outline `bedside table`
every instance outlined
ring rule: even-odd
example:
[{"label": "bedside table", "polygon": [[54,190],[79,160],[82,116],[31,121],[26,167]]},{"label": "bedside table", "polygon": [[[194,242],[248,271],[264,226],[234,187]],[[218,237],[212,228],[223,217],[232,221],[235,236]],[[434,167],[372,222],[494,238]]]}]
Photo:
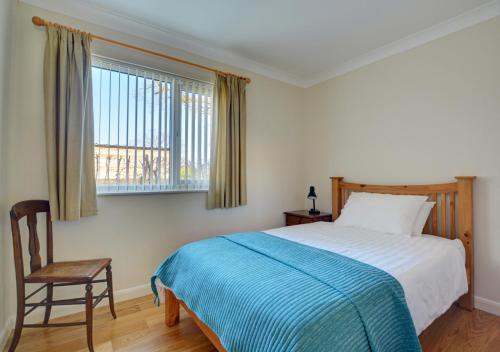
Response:
[{"label": "bedside table", "polygon": [[290,211],[284,212],[286,219],[286,226],[296,225],[300,224],[311,223],[321,221],[330,222],[332,221],[332,217],[331,213],[327,213],[323,212],[317,215],[310,215],[308,210],[301,210],[297,211]]}]

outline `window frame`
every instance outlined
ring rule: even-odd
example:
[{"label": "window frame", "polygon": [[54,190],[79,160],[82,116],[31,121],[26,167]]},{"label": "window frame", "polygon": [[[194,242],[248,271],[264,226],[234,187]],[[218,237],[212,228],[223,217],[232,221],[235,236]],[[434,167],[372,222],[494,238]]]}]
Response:
[{"label": "window frame", "polygon": [[[148,195],[155,194],[208,193],[211,150],[211,135],[213,126],[215,97],[215,84],[211,82],[171,73],[163,70],[93,54],[91,68],[96,67],[104,71],[119,72],[118,81],[122,74],[127,73],[136,77],[136,80],[143,79],[150,79],[154,82],[156,77],[166,85],[171,83],[171,115],[169,121],[169,128],[171,140],[169,145],[164,147],[169,149],[169,180],[167,184],[161,182],[154,184],[143,182],[139,184],[99,184],[96,176],[96,190],[97,196],[107,196]],[[195,120],[194,113],[183,113],[183,92],[194,97],[194,90],[182,89],[187,86],[195,84],[210,88],[211,92],[203,96],[211,101],[205,103],[204,109],[209,109],[210,113],[205,111],[205,117],[204,128],[211,131],[206,133],[204,141],[207,145],[207,151],[203,150],[206,154],[205,179],[201,180],[204,184],[202,188],[196,185],[197,180],[189,179],[182,180],[182,169],[186,173],[194,168],[188,166],[186,159],[182,166],[182,143],[181,126],[183,118]],[[127,142],[126,148],[131,150],[150,147],[144,141],[142,147],[138,148],[139,144],[137,140],[135,145],[131,145]],[[141,118],[137,111],[129,115],[132,120]],[[100,144],[94,139],[94,146],[105,146],[108,144]],[[143,133],[149,134],[154,127],[151,125],[151,129],[143,130]],[[144,116],[151,117],[143,105]],[[160,115],[159,119],[165,122],[167,117]],[[191,140],[190,147],[195,149],[195,142]],[[183,187],[183,183],[187,181],[187,187]],[[189,145],[186,141],[184,149]],[[169,93],[165,92],[165,99]],[[194,101],[191,105],[194,109]],[[93,92],[93,99],[96,97]],[[97,155],[94,150],[94,157]],[[119,142],[116,147],[120,147]],[[200,97],[200,93],[196,93]]]}]

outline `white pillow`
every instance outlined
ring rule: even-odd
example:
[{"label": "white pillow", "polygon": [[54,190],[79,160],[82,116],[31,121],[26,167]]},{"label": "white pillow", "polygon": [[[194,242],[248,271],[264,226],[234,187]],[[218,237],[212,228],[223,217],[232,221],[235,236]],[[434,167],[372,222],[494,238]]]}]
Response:
[{"label": "white pillow", "polygon": [[359,192],[352,192],[339,217],[336,221],[337,225],[363,228],[391,234],[399,234],[411,236],[417,215],[420,209],[428,197],[424,196],[400,195],[383,194]]},{"label": "white pillow", "polygon": [[430,201],[426,201],[421,207],[418,213],[414,224],[413,229],[412,235],[417,236],[418,236],[422,235],[425,224],[426,223],[430,213],[436,202]]}]

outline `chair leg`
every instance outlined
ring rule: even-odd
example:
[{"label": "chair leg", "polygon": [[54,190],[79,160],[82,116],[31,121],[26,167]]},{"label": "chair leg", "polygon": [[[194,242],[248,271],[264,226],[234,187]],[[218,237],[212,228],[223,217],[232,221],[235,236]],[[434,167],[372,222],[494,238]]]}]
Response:
[{"label": "chair leg", "polygon": [[[49,304],[52,303],[53,297],[53,284],[49,283],[48,285],[47,283],[47,301],[45,301]],[[52,305],[47,305],[45,309],[45,313],[44,317],[43,324],[47,324],[49,322],[50,318],[51,311]]]},{"label": "chair leg", "polygon": [[92,352],[94,351],[93,346],[93,299],[92,286],[89,282],[89,284],[87,284],[85,288],[86,292],[85,299],[86,297],[86,304],[85,308],[86,312],[86,316],[87,338],[87,343],[89,351]]},{"label": "chair leg", "polygon": [[24,322],[25,304],[24,297],[24,293],[22,298],[18,296],[17,316],[14,331],[14,332],[8,352],[13,352],[15,351],[21,336],[22,329]]},{"label": "chair leg", "polygon": [[115,312],[114,305],[113,287],[112,278],[112,274],[111,265],[106,266],[106,275],[108,291],[109,301],[109,305],[110,311],[114,319],[117,317]]}]

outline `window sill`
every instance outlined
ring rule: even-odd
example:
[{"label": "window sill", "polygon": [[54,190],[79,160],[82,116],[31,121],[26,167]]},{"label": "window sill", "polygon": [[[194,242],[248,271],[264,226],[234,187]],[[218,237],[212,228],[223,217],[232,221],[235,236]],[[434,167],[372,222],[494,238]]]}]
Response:
[{"label": "window sill", "polygon": [[208,193],[208,190],[166,190],[156,191],[146,190],[144,191],[109,191],[97,193],[97,197],[120,196],[131,196],[150,195],[169,194],[192,193]]}]

